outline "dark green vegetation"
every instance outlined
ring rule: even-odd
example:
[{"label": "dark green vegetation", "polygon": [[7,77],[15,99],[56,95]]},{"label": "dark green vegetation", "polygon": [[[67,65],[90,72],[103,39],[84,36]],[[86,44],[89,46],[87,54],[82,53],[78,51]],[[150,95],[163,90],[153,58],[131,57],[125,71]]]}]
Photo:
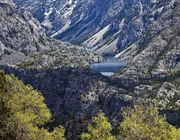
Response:
[{"label": "dark green vegetation", "polygon": [[165,116],[161,116],[158,111],[157,108],[151,107],[143,107],[139,105],[138,105],[131,108],[125,108],[123,112],[123,120],[114,131],[116,131],[116,134],[113,134],[111,123],[108,120],[104,113],[100,113],[96,116],[92,118],[92,122],[88,125],[87,132],[81,134],[81,139],[84,140],[136,140],[179,140],[180,136],[180,129],[177,129],[171,125],[169,125],[166,121]]},{"label": "dark green vegetation", "polygon": [[[44,99],[40,93],[32,88],[30,85],[25,86],[24,84],[12,75],[5,75],[3,71],[0,71],[0,127],[0,138],[6,140],[12,140],[16,139],[21,140],[61,140],[65,139],[64,134],[65,131],[63,127],[60,126],[55,128],[48,129],[47,124],[44,128],[43,126],[51,121],[51,114],[48,108],[44,103]],[[166,122],[165,116],[160,116],[157,107],[139,106],[135,106],[131,108],[124,108],[123,113],[123,121],[114,128],[104,113],[100,113],[94,116],[87,127],[81,135],[81,140],[119,140],[123,139],[128,140],[135,139],[162,140],[178,140],[180,137],[180,130],[171,125]]]},{"label": "dark green vegetation", "polygon": [[[63,127],[60,126],[49,131],[48,129],[43,127],[46,123],[50,122],[51,117],[51,113],[47,107],[44,103],[44,99],[40,93],[32,88],[30,85],[25,85],[20,81],[12,75],[7,75],[2,71],[0,71],[0,134],[0,138],[6,140],[12,140],[16,139],[21,140],[61,140],[65,139],[64,134],[65,131]],[[167,123],[165,117],[160,115],[156,107],[138,106],[135,105],[133,108],[125,108],[123,111],[123,120],[117,127],[113,128],[107,117],[102,112],[97,115],[93,117],[84,133],[81,134],[81,139],[84,140],[119,140],[123,139],[127,140],[136,139],[161,140],[178,140],[180,137],[180,130],[171,125]]]},{"label": "dark green vegetation", "polygon": [[112,127],[110,122],[109,122],[107,117],[106,117],[104,113],[99,113],[98,115],[92,118],[92,123],[88,125],[87,130],[87,132],[86,133],[82,133],[81,135],[81,139],[84,140],[116,140],[115,136],[112,136],[111,131],[112,131]]},{"label": "dark green vegetation", "polygon": [[44,97],[38,91],[34,90],[33,89],[30,85],[25,86],[24,84],[13,76],[11,75],[5,75],[4,72],[0,71],[0,127],[0,139],[9,140],[16,140],[14,139],[21,140],[63,140],[64,138],[64,131],[63,127],[60,126],[56,128],[51,132],[47,129],[43,128],[43,125],[49,121],[50,121],[51,117],[51,113],[47,107],[44,103]]},{"label": "dark green vegetation", "polygon": [[122,123],[121,122],[118,128],[119,135],[118,139],[133,140],[131,139],[138,140],[144,139],[151,140],[178,140],[180,137],[180,129],[177,129],[171,125],[169,125],[166,121],[166,117],[164,116],[159,115],[158,109],[156,107],[152,107],[142,106],[137,105],[132,108],[128,108],[123,111],[123,115],[124,119]]}]

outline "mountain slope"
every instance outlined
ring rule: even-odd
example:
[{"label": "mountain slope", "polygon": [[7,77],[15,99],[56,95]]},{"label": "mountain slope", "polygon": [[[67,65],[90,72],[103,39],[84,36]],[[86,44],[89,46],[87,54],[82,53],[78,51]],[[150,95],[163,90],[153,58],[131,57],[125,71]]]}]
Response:
[{"label": "mountain slope", "polygon": [[[116,82],[128,89],[132,96],[135,96],[139,98],[143,98],[146,100],[153,100],[160,106],[162,110],[166,110],[169,119],[174,124],[179,126],[180,118],[178,117],[180,112],[180,53],[180,13],[179,15],[180,7],[180,2],[176,2],[173,11],[173,13],[169,14],[169,18],[175,23],[169,25],[169,27],[164,29],[157,34],[153,36],[149,36],[149,38],[146,38],[140,43],[143,44],[143,48],[138,54],[133,57],[131,62],[120,72],[114,75],[117,81]],[[150,33],[157,27],[155,22],[151,28]],[[158,22],[162,22],[161,19],[158,19]],[[136,48],[133,45],[131,49]],[[173,115],[175,117],[172,119]]]},{"label": "mountain slope", "polygon": [[[31,14],[25,11],[14,6],[13,1],[8,1],[0,0],[0,57],[0,64],[15,64],[21,62],[28,56],[30,56],[26,59],[32,58],[24,62],[32,63],[28,61],[33,61],[35,56],[42,56],[38,54],[49,52],[44,57],[48,58],[52,56],[52,53],[59,54],[55,57],[50,59],[51,60],[46,59],[46,63],[44,58],[35,63],[41,65],[47,65],[53,67],[54,64],[57,67],[62,65],[71,65],[73,66],[76,62],[80,66],[87,66],[94,61],[98,61],[102,60],[102,58],[94,54],[88,50],[66,43],[52,39],[51,39],[45,35],[44,30],[36,19],[33,18]],[[80,55],[81,52],[84,55]]]},{"label": "mountain slope", "polygon": [[[143,47],[138,53],[137,55],[133,57],[132,61],[125,67],[121,73],[120,71],[120,73],[116,75],[122,77],[129,79],[131,79],[131,84],[129,85],[134,85],[144,79],[150,79],[163,78],[169,76],[174,75],[179,72],[180,66],[179,60],[180,56],[179,57],[180,51],[180,17],[179,13],[180,9],[180,4],[178,1],[173,11],[169,16],[174,23],[175,24],[170,24],[170,26],[169,27],[164,29],[157,34],[153,36],[147,36],[150,38],[145,38],[141,43]],[[156,24],[154,22],[154,26],[151,27],[150,33],[153,32],[153,29],[156,28]],[[158,20],[159,22],[162,20]]]},{"label": "mountain slope", "polygon": [[[149,34],[149,30],[151,30],[151,35],[154,36],[162,30],[168,27],[175,22],[168,17],[174,10],[176,0],[148,0],[150,1],[142,0],[107,0],[103,1],[95,0],[66,0],[47,1],[19,0],[13,0],[17,5],[22,8],[27,9],[47,28],[46,32],[50,35],[61,40],[72,42],[70,43],[80,44],[92,49],[97,53],[104,55],[115,55],[129,47],[133,47],[131,45],[136,45],[136,48],[130,53],[137,53],[141,47],[138,43],[142,41]],[[155,28],[150,28],[155,24]],[[160,19],[161,22],[156,21]]]},{"label": "mountain slope", "polygon": [[0,62],[3,63],[7,63],[5,62],[12,64],[22,60],[25,56],[31,53],[36,52],[37,52],[44,49],[44,47],[38,43],[39,41],[40,36],[44,36],[43,32],[41,31],[42,29],[40,25],[30,14],[22,10],[17,10],[19,9],[14,8],[14,6],[9,4],[9,3],[2,1],[0,1],[0,44],[1,48],[0,53],[1,58]]}]

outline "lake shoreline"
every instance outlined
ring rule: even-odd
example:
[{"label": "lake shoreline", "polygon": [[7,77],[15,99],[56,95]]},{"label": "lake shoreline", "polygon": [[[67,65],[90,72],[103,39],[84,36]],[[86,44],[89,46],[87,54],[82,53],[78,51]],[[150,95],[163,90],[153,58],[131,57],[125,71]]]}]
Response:
[{"label": "lake shoreline", "polygon": [[105,61],[97,63],[90,64],[90,69],[94,71],[95,72],[100,73],[105,76],[111,76],[122,69],[127,63],[126,61],[120,60],[116,58],[112,57],[111,58],[107,58]]}]

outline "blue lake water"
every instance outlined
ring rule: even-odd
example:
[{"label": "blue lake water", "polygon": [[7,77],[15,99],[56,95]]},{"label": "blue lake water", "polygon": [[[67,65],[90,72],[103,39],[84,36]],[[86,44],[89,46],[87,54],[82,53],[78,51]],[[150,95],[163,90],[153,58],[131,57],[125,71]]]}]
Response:
[{"label": "blue lake water", "polygon": [[103,75],[110,76],[119,71],[127,64],[126,62],[115,58],[108,58],[107,60],[99,63],[95,63],[90,65],[90,69],[91,69],[96,72],[99,73],[101,73]]}]

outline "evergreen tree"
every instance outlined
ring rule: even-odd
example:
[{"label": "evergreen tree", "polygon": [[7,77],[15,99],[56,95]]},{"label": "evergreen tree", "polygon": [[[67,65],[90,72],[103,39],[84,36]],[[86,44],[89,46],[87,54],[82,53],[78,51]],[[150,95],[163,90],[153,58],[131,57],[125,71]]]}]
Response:
[{"label": "evergreen tree", "polygon": [[116,140],[116,138],[111,134],[112,128],[111,124],[108,120],[108,119],[105,115],[104,113],[99,113],[98,115],[92,118],[92,123],[88,125],[87,132],[88,133],[82,133],[81,138],[83,140]]},{"label": "evergreen tree", "polygon": [[122,123],[121,121],[119,128],[118,127],[119,133],[118,139],[129,140],[174,140],[179,140],[180,138],[180,130],[178,129],[177,129],[166,122],[166,118],[164,116],[160,116],[157,108],[147,107],[137,106],[132,107],[134,108],[127,108],[123,111],[123,115],[124,119]]},{"label": "evergreen tree", "polygon": [[52,132],[51,133],[47,130],[43,128],[39,127],[41,126],[48,122],[51,118],[51,114],[49,110],[45,104],[44,103],[44,97],[39,92],[35,90],[30,86],[26,86],[20,81],[13,76],[11,75],[5,75],[4,72],[0,71],[0,139],[7,140],[64,140],[64,129],[61,127],[57,128]]}]

